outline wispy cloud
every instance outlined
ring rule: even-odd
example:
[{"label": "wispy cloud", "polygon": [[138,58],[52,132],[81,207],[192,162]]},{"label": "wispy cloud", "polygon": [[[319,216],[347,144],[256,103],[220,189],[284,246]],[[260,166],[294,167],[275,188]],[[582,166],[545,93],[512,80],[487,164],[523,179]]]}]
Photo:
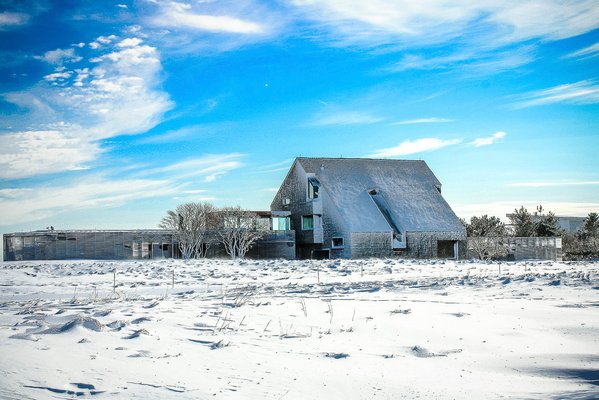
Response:
[{"label": "wispy cloud", "polygon": [[278,172],[288,170],[291,166],[294,160],[293,158],[289,158],[279,162],[259,166],[253,171],[256,173],[267,173]]},{"label": "wispy cloud", "polygon": [[65,63],[82,61],[82,57],[75,55],[75,48],[68,48],[66,49],[58,49],[49,51],[45,53],[41,56],[34,56],[35,60],[36,59],[42,60],[50,64],[56,65],[60,65]]},{"label": "wispy cloud", "polygon": [[479,41],[482,34],[486,42],[493,41],[500,43],[520,41],[536,38],[551,40],[556,40],[579,35],[597,28],[599,24],[599,12],[593,0],[585,0],[565,3],[558,0],[535,0],[496,2],[479,2],[467,0],[445,1],[426,0],[415,3],[409,0],[388,1],[382,0],[363,1],[359,0],[296,0],[292,2],[302,11],[306,17],[325,24],[338,41],[366,44],[380,44],[397,42],[436,43],[446,42],[457,37],[467,38],[468,34],[476,35]]},{"label": "wispy cloud", "polygon": [[477,138],[471,142],[469,143],[472,145],[476,147],[491,145],[504,138],[505,138],[506,134],[506,133],[502,131],[499,131],[488,137]]},{"label": "wispy cloud", "polygon": [[436,138],[423,138],[412,141],[413,140],[407,140],[394,147],[381,149],[368,156],[371,157],[394,157],[419,153],[436,150],[442,148],[460,143],[461,139],[444,140]]},{"label": "wispy cloud", "polygon": [[196,139],[201,138],[215,134],[217,132],[227,124],[217,123],[219,124],[203,124],[188,126],[173,130],[170,130],[161,134],[140,138],[136,143],[143,144],[154,144],[171,143]]},{"label": "wispy cloud", "polygon": [[278,12],[277,7],[255,0],[188,1],[150,1],[154,4],[147,10],[149,14],[143,18],[145,29],[151,29],[152,40],[160,44],[161,50],[175,53],[220,52],[229,51],[246,45],[263,41],[272,38],[281,31],[290,17],[284,13]]},{"label": "wispy cloud", "polygon": [[508,184],[508,186],[515,187],[528,187],[532,188],[545,187],[574,186],[592,186],[599,185],[599,181],[540,181],[536,182],[517,182]]},{"label": "wispy cloud", "polygon": [[31,188],[11,189],[0,189],[0,209],[2,213],[0,220],[0,226],[4,226],[38,220],[62,213],[80,209],[89,209],[106,208],[119,206],[131,201],[153,197],[158,197],[176,194],[180,191],[182,186],[167,180],[133,179],[110,180],[100,176],[94,177],[88,176],[82,181],[63,186],[48,186]]},{"label": "wispy cloud", "polygon": [[574,83],[561,85],[550,88],[525,93],[519,96],[520,100],[512,104],[512,108],[523,108],[558,103],[565,103],[579,105],[599,103],[599,85],[593,80],[584,80]]},{"label": "wispy cloud", "polygon": [[57,50],[46,53],[43,57],[46,61],[56,64],[64,63],[65,55],[72,63],[71,68],[60,65],[42,81],[25,91],[2,94],[4,100],[28,110],[27,118],[18,119],[23,126],[0,136],[3,145],[0,149],[0,178],[21,178],[46,173],[85,168],[86,164],[96,158],[101,152],[99,140],[125,134],[135,134],[147,131],[161,121],[165,112],[174,105],[160,88],[162,69],[159,57],[155,48],[136,41],[118,41],[114,38],[97,38],[104,44],[103,51],[91,59],[83,60],[71,49],[67,51]]},{"label": "wispy cloud", "polygon": [[208,155],[154,168],[148,166],[138,165],[132,170],[111,171],[123,177],[115,178],[105,171],[100,174],[86,173],[74,180],[70,180],[66,183],[24,187],[6,188],[0,189],[0,226],[38,220],[65,212],[80,209],[94,209],[116,207],[141,199],[167,197],[174,198],[181,201],[210,201],[215,199],[208,190],[198,185],[198,178],[203,178],[203,183],[211,182],[232,170],[241,167],[241,154]]},{"label": "wispy cloud", "polygon": [[311,120],[307,125],[312,126],[346,125],[367,124],[371,124],[383,121],[385,118],[364,112],[358,111],[338,111],[340,112],[320,113]]},{"label": "wispy cloud", "polygon": [[94,160],[101,152],[100,148],[95,144],[84,139],[55,130],[48,131],[31,131],[17,132],[4,135],[0,135],[0,179],[13,179],[68,170],[80,170],[86,168],[86,164]]},{"label": "wispy cloud", "polygon": [[174,2],[165,3],[159,15],[152,19],[153,24],[159,26],[163,26],[194,29],[202,31],[232,33],[241,34],[259,34],[264,32],[265,28],[258,23],[231,16],[202,14],[194,12],[190,3]]},{"label": "wispy cloud", "polygon": [[30,17],[28,14],[19,12],[13,12],[5,11],[0,13],[0,31],[24,25],[28,22]]},{"label": "wispy cloud", "polygon": [[443,123],[452,122],[455,120],[451,119],[434,117],[429,117],[431,118],[422,118],[418,119],[404,120],[392,123],[392,125],[404,125],[417,124],[438,123]]},{"label": "wispy cloud", "polygon": [[599,56],[599,42],[585,48],[575,51],[566,55],[565,58],[592,58],[598,56]]},{"label": "wispy cloud", "polygon": [[200,157],[186,160],[165,166],[147,169],[139,173],[139,176],[173,176],[180,180],[195,177],[203,177],[205,182],[211,182],[232,170],[237,169],[243,166],[241,159],[245,156],[239,153],[225,154],[207,155]]},{"label": "wispy cloud", "polygon": [[500,26],[506,27],[500,31],[504,34],[503,41],[516,41],[537,38],[549,40],[558,40],[579,35],[596,29],[599,25],[599,12],[595,0],[583,0],[571,2],[566,2],[558,0],[528,0],[524,1],[509,1],[498,3],[489,3],[482,7],[489,7],[491,12],[487,20]]},{"label": "wispy cloud", "polygon": [[454,69],[461,74],[468,76],[470,79],[473,75],[484,75],[512,70],[516,68],[527,64],[533,61],[536,49],[534,46],[526,45],[499,51],[492,48],[479,48],[439,55],[431,55],[430,51],[419,54],[407,54],[399,61],[386,68],[387,71],[398,72],[409,70],[447,70]]}]

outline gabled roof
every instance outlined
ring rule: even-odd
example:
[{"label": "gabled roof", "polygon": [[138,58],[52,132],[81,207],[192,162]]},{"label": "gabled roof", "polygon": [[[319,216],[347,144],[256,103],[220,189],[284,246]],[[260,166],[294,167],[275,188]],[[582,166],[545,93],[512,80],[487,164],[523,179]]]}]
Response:
[{"label": "gabled roof", "polygon": [[[321,190],[325,190],[352,232],[389,232],[390,225],[380,209],[380,204],[384,204],[396,225],[403,231],[422,232],[448,231],[453,232],[464,232],[464,227],[439,192],[441,184],[423,160],[402,160],[347,158],[297,158],[296,160],[307,173],[313,173],[321,183]],[[369,192],[372,188],[384,199],[377,204]]]}]

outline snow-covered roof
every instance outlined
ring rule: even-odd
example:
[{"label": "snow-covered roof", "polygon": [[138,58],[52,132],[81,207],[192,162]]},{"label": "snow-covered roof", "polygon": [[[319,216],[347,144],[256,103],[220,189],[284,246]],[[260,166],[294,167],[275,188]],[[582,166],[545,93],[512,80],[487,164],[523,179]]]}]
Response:
[{"label": "snow-covered roof", "polygon": [[357,232],[389,232],[390,226],[369,191],[375,190],[377,195],[385,199],[378,204],[384,204],[395,223],[401,231],[424,232],[444,231],[463,232],[464,228],[455,214],[440,193],[441,184],[423,160],[401,160],[350,158],[305,158],[301,157],[296,160],[307,173],[313,173],[321,183],[321,190],[325,190],[352,231]]}]

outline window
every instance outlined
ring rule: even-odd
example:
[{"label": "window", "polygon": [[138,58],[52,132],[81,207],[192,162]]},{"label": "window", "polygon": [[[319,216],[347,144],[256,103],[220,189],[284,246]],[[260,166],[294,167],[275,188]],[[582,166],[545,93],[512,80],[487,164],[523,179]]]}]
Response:
[{"label": "window", "polygon": [[303,216],[302,219],[302,230],[313,230],[314,228],[314,216],[312,215],[308,215],[310,216]]},{"label": "window", "polygon": [[289,226],[288,221],[289,221],[288,217],[272,217],[272,230],[289,230]]},{"label": "window", "polygon": [[270,229],[270,218],[260,218],[256,219],[256,229],[261,231]]},{"label": "window", "polygon": [[343,237],[333,237],[332,240],[332,248],[336,249],[340,249],[344,248],[344,241]]},{"label": "window", "polygon": [[310,200],[318,198],[318,192],[320,184],[320,182],[314,177],[309,177],[308,180],[308,199]]}]

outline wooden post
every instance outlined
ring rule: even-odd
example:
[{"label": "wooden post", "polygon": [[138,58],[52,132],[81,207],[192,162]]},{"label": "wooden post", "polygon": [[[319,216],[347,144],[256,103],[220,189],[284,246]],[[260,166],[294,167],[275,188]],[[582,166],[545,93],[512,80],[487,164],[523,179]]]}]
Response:
[{"label": "wooden post", "polygon": [[318,263],[317,272],[317,282],[319,286],[320,283],[320,268]]},{"label": "wooden post", "polygon": [[174,289],[175,279],[175,273],[173,268],[172,273],[172,286]]}]

